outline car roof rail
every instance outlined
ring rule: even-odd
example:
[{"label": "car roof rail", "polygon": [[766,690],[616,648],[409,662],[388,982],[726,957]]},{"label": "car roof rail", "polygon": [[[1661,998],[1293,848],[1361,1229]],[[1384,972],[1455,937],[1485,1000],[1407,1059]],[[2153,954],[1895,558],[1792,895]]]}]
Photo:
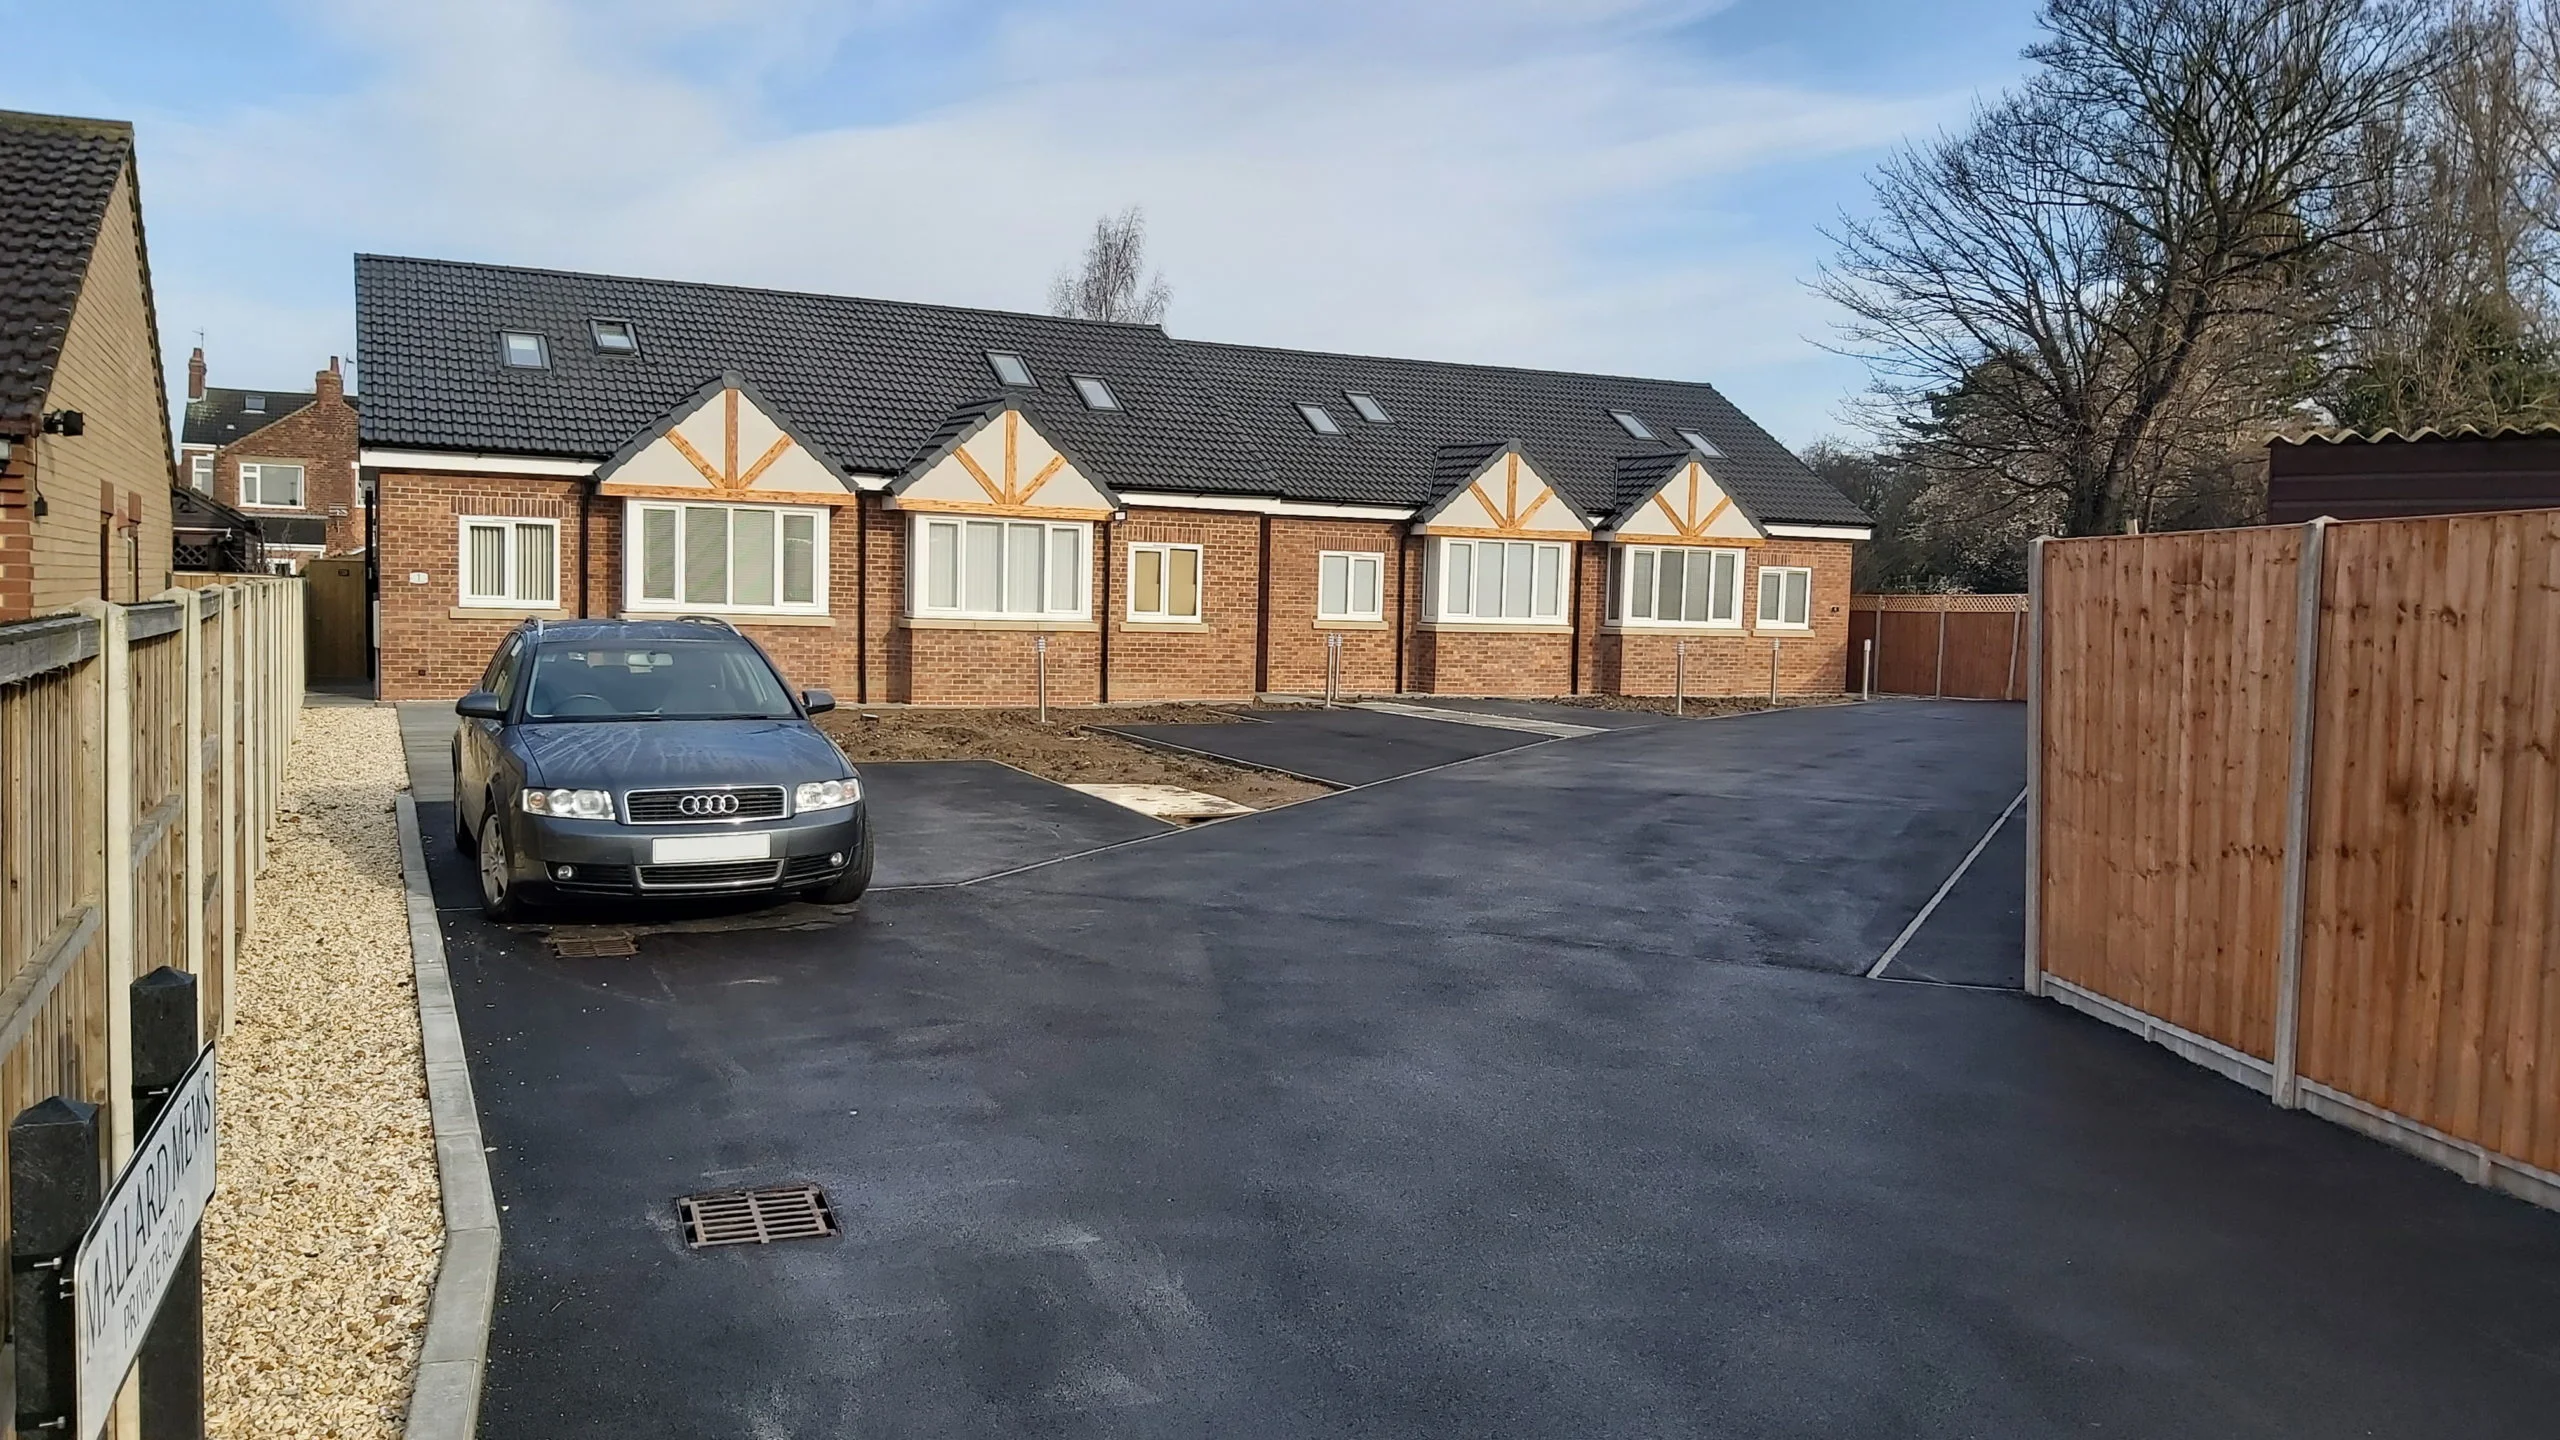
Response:
[{"label": "car roof rail", "polygon": [[705,614],[688,614],[676,617],[679,623],[687,623],[715,625],[734,634],[740,633],[732,623],[723,617]]}]

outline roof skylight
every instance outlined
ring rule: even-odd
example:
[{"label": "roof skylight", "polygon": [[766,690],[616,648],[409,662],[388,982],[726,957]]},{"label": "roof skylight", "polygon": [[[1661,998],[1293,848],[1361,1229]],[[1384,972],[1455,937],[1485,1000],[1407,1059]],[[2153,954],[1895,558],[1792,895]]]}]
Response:
[{"label": "roof skylight", "polygon": [[1096,410],[1116,410],[1121,408],[1119,401],[1105,381],[1098,377],[1082,375],[1069,377],[1088,408]]},{"label": "roof skylight", "polygon": [[1709,458],[1720,458],[1724,452],[1696,430],[1682,429],[1677,432],[1692,449],[1702,456]]},{"label": "roof skylight", "polygon": [[999,383],[1009,386],[1031,386],[1034,382],[1026,362],[1021,355],[1012,352],[988,351],[986,358]]},{"label": "roof skylight", "polygon": [[1631,436],[1638,439],[1651,440],[1656,438],[1643,421],[1631,412],[1614,408],[1608,412],[1612,419]]},{"label": "roof skylight", "polygon": [[1325,407],[1310,403],[1300,403],[1297,407],[1308,426],[1317,433],[1332,435],[1343,433],[1338,423]]},{"label": "roof skylight", "polygon": [[1376,399],[1367,393],[1346,391],[1345,397],[1362,419],[1372,423],[1391,423],[1389,416]]},{"label": "roof skylight", "polygon": [[503,332],[502,337],[502,358],[505,365],[512,368],[548,368],[547,346],[542,336],[527,332]]},{"label": "roof skylight", "polygon": [[242,402],[242,408],[245,413],[264,413],[266,408],[266,397],[261,394],[244,395]]},{"label": "roof skylight", "polygon": [[636,326],[629,320],[595,319],[590,322],[594,345],[597,351],[611,353],[635,353],[637,349]]}]

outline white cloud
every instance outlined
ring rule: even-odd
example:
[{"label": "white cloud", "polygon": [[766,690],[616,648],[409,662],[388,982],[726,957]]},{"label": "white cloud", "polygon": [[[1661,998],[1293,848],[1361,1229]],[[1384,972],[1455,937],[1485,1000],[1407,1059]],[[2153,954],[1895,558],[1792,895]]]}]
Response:
[{"label": "white cloud", "polygon": [[[162,272],[164,321],[215,332],[219,371],[249,384],[299,376],[350,330],[343,255],[360,248],[1001,306],[1033,306],[1098,212],[1136,201],[1150,209],[1155,256],[1175,283],[1175,331],[1214,338],[1731,378],[1748,367],[1799,369],[1824,319],[1802,289],[1816,236],[1755,234],[1718,205],[1735,181],[1869,149],[1947,113],[1961,96],[1876,99],[1757,79],[1670,49],[1669,33],[1715,7],[1640,3],[1316,4],[1212,14],[1167,0],[1016,11],[985,22],[963,7],[662,0],[600,9],[552,0],[466,0],[438,8],[391,3],[328,6],[310,15],[351,57],[351,85],[212,116],[159,121],[145,164],[157,242],[171,219],[214,249]],[[840,121],[867,110],[862,78],[899,75],[903,62],[948,71],[931,104],[889,121]],[[1836,388],[1767,421],[1799,439],[1818,428]]]}]

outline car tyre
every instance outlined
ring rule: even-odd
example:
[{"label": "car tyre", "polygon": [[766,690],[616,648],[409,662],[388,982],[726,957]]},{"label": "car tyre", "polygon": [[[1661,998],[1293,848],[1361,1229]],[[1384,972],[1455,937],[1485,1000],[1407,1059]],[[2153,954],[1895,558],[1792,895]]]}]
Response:
[{"label": "car tyre", "polygon": [[477,847],[482,913],[492,921],[505,922],[525,919],[529,908],[515,880],[500,811],[493,803],[487,809]]},{"label": "car tyre", "polygon": [[834,880],[807,892],[808,898],[815,903],[836,906],[853,904],[861,899],[870,885],[874,868],[874,853],[869,830],[866,825],[857,851],[851,862]]}]

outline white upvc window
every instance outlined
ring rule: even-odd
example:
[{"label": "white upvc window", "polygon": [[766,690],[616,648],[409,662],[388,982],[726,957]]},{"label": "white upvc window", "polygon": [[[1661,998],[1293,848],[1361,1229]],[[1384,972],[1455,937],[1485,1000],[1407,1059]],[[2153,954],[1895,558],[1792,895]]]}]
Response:
[{"label": "white upvc window", "polygon": [[1695,626],[1741,628],[1741,583],[1746,552],[1736,549],[1706,549],[1689,547],[1623,546],[1619,592],[1619,622],[1631,626]]},{"label": "white upvc window", "polygon": [[634,500],[626,507],[625,610],[681,613],[704,610],[823,614],[828,603],[827,576],[828,513],[825,509]]},{"label": "white upvc window", "polygon": [[1203,551],[1200,545],[1146,542],[1129,544],[1128,618],[1133,621],[1193,622],[1201,619],[1201,583]]},{"label": "white upvc window", "polygon": [[461,605],[548,609],[556,607],[558,595],[559,522],[555,520],[465,516],[460,521],[460,601]]},{"label": "white upvc window", "polygon": [[190,461],[190,476],[192,487],[200,493],[210,493],[212,489],[215,457],[211,450],[193,452]]},{"label": "white upvc window", "polygon": [[910,613],[922,617],[1001,620],[1082,620],[1089,617],[1089,524],[989,519],[965,519],[919,514],[910,529]]},{"label": "white upvc window", "polygon": [[1375,552],[1327,552],[1318,554],[1317,619],[1324,621],[1377,621],[1383,619],[1382,600],[1383,554]]},{"label": "white upvc window", "polygon": [[1758,570],[1758,624],[1763,629],[1810,629],[1810,588],[1812,572],[1809,568],[1764,566]]},{"label": "white upvc window", "polygon": [[302,508],[304,503],[304,467],[301,463],[270,461],[244,461],[238,466],[240,502],[245,506],[268,508]]},{"label": "white upvc window", "polygon": [[1437,543],[1439,607],[1436,618],[1485,622],[1561,623],[1566,549],[1562,543],[1444,538]]}]

